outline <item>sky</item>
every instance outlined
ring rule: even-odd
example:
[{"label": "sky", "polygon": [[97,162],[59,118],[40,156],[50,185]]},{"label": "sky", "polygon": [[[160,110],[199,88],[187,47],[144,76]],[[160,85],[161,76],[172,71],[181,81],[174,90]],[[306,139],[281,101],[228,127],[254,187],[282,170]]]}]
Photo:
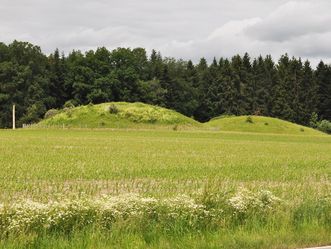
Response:
[{"label": "sky", "polygon": [[330,64],[331,60],[331,0],[325,0],[177,0],[29,0],[0,0],[0,41],[8,44],[14,40],[27,41],[40,46],[43,52],[51,54],[57,47],[61,51],[67,53],[74,49],[85,51],[104,46],[111,50],[118,47],[144,47],[150,52],[153,48],[161,52],[163,56],[186,59],[191,59],[196,62],[203,56],[210,61],[215,57],[231,57],[236,54],[243,54],[247,52],[253,57],[270,54],[276,61],[283,53],[309,60],[316,65],[321,59]]}]

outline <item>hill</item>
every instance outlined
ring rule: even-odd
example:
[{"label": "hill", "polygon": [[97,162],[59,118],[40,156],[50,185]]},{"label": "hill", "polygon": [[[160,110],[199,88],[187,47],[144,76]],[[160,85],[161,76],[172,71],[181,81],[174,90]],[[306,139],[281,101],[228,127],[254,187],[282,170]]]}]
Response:
[{"label": "hill", "polygon": [[113,102],[111,103],[106,103],[95,105],[89,105],[70,108],[64,108],[63,110],[53,111],[54,112],[39,123],[38,126],[61,126],[81,128],[146,128],[162,126],[179,126],[183,127],[188,126],[199,126],[200,123],[175,111],[164,108],[141,103]]},{"label": "hill", "polygon": [[306,135],[319,135],[323,134],[323,133],[308,127],[303,126],[279,119],[275,118],[260,116],[229,116],[225,117],[221,117],[215,118],[204,124],[205,127],[217,129],[221,131],[249,132],[258,133],[268,133],[283,134]]}]

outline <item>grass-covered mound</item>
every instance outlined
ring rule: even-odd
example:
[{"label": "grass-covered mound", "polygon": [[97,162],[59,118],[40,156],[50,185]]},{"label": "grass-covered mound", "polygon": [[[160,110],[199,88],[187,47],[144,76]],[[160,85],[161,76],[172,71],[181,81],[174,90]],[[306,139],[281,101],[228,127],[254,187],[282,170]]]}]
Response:
[{"label": "grass-covered mound", "polygon": [[303,126],[279,119],[275,118],[260,116],[227,116],[215,118],[204,124],[207,128],[213,128],[222,131],[248,132],[261,133],[289,134],[300,135],[321,135],[322,133],[318,131],[308,127]]},{"label": "grass-covered mound", "polygon": [[200,124],[196,121],[177,112],[164,108],[141,103],[112,102],[114,103],[106,103],[95,105],[90,104],[85,106],[81,106],[72,108],[65,108],[62,110],[54,110],[43,120],[37,126],[59,127],[60,126],[82,128],[141,128],[145,127],[148,128],[154,126],[156,127],[161,126],[170,126],[177,130],[177,127],[194,126],[199,126]]}]

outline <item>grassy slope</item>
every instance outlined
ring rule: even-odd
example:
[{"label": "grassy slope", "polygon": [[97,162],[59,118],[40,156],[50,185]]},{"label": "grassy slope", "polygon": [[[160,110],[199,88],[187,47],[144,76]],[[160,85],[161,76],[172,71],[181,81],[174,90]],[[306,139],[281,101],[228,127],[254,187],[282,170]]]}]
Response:
[{"label": "grassy slope", "polygon": [[[222,131],[246,132],[261,133],[285,134],[302,135],[321,135],[322,133],[313,129],[275,118],[259,116],[252,116],[253,123],[245,122],[248,116],[230,117],[226,117],[216,118],[206,123],[202,124],[175,111],[159,107],[141,103],[135,103],[118,102],[114,103],[106,103],[95,105],[80,106],[69,110],[62,110],[56,115],[50,118],[45,119],[38,124],[40,126],[62,127],[62,126],[78,128],[149,128],[173,127],[176,125],[182,128],[216,129]],[[117,114],[112,114],[107,110],[111,104],[115,104],[119,111]]]},{"label": "grassy slope", "polygon": [[64,125],[68,127],[97,128],[136,128],[166,126],[172,126],[176,125],[183,126],[199,126],[200,124],[192,119],[185,116],[177,112],[163,108],[141,103],[134,103],[119,102],[113,103],[118,108],[119,112],[116,114],[112,114],[107,110],[112,103],[105,103],[97,105],[92,105],[82,106],[67,110],[62,111],[53,117],[44,120],[39,123],[39,125],[56,126],[60,126]]},{"label": "grassy slope", "polygon": [[237,117],[233,117],[215,118],[204,124],[207,127],[211,127],[219,129],[221,131],[249,132],[260,133],[290,134],[297,135],[321,135],[322,133],[316,130],[286,121],[275,118],[259,116],[251,116],[253,123],[246,122],[248,116],[241,116]]}]

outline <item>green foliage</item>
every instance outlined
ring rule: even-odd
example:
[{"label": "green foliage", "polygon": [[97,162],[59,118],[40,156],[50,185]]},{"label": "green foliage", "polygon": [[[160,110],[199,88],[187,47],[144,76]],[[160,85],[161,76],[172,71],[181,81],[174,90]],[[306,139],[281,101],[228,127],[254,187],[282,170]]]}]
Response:
[{"label": "green foliage", "polygon": [[50,96],[49,81],[47,67],[47,57],[41,52],[40,48],[29,43],[15,41],[7,46],[1,46],[0,65],[0,110],[1,114],[0,121],[0,127],[7,127],[11,126],[11,108],[12,104],[16,104],[16,114],[17,124],[21,125],[24,123],[33,123],[38,121],[44,114],[46,110],[55,100]]},{"label": "green foliage", "polygon": [[327,120],[322,120],[322,121],[318,123],[317,129],[325,133],[331,134],[331,122]]},{"label": "green foliage", "polygon": [[72,109],[64,109],[65,111],[65,113],[69,119],[72,118],[73,114],[73,113]]},{"label": "green foliage", "polygon": [[120,111],[119,110],[116,105],[112,103],[112,105],[111,103],[108,109],[110,114],[116,114]]},{"label": "green foliage", "polygon": [[44,105],[40,103],[35,103],[37,104],[34,104],[28,108],[26,113],[19,121],[20,124],[30,124],[34,122],[39,120],[41,115],[41,114],[45,112],[45,107]]},{"label": "green foliage", "polygon": [[313,112],[310,118],[310,119],[309,123],[310,127],[315,128],[317,128],[318,124],[318,114],[315,112]]},{"label": "green foliage", "polygon": [[254,123],[252,118],[253,117],[249,116],[246,118],[246,122],[249,123]]},{"label": "green foliage", "polygon": [[51,109],[47,111],[44,116],[45,119],[53,117],[59,113],[60,112],[56,109]]},{"label": "green foliage", "polygon": [[225,114],[240,115],[272,116],[304,125],[310,125],[311,113],[317,113],[320,119],[331,120],[331,114],[331,66],[321,62],[315,71],[308,61],[302,62],[301,59],[291,58],[286,54],[282,56],[276,64],[270,56],[251,59],[248,54],[234,56],[230,59],[220,58],[218,61],[215,57],[210,64],[203,57],[196,66],[191,61],[177,60],[173,58],[163,58],[159,52],[153,50],[149,58],[144,48],[120,48],[110,51],[103,47],[83,53],[75,50],[67,55],[61,55],[58,49],[48,56],[44,55],[38,47],[26,42],[15,41],[8,45],[1,43],[0,50],[0,122],[0,127],[9,127],[11,123],[11,104],[16,104],[18,125],[27,122],[35,123],[45,115],[46,110],[60,108],[69,100],[74,106],[124,101],[129,102],[142,102],[169,108],[189,117],[193,117],[201,123]]},{"label": "green foliage", "polygon": [[75,105],[74,101],[70,100],[68,100],[68,102],[67,100],[63,106],[63,108],[67,109],[71,109],[75,107]]},{"label": "green foliage", "polygon": [[325,64],[321,61],[318,66],[315,72],[316,76],[316,79],[318,83],[317,86],[318,90],[317,91],[317,110],[318,114],[321,119],[331,120],[331,107],[330,109],[331,103],[331,66]]}]

